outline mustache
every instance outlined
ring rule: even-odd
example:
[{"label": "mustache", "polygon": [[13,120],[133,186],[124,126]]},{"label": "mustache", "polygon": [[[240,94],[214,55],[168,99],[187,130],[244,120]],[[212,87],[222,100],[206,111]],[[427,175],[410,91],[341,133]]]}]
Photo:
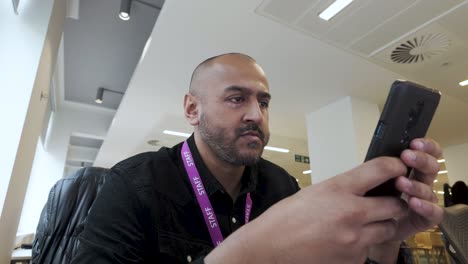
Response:
[{"label": "mustache", "polygon": [[244,134],[248,132],[257,132],[259,136],[259,137],[263,142],[265,141],[265,137],[264,133],[261,129],[257,124],[252,123],[245,126],[246,127],[241,127],[236,129],[236,135],[239,137]]}]

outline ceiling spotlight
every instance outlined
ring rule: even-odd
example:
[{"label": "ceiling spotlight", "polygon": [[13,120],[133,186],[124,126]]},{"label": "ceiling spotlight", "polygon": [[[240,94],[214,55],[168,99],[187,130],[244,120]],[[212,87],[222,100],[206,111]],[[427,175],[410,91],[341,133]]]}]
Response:
[{"label": "ceiling spotlight", "polygon": [[125,21],[126,21],[130,19],[131,1],[132,0],[121,0],[120,12],[119,13],[119,18]]},{"label": "ceiling spotlight", "polygon": [[119,14],[119,18],[125,21],[131,20],[130,19],[131,6],[133,2],[139,3],[144,5],[155,9],[160,11],[161,9],[161,7],[155,5],[145,1],[141,0],[121,0],[121,4]]},{"label": "ceiling spotlight", "polygon": [[99,104],[101,104],[103,99],[104,88],[103,87],[99,87],[97,91],[95,102]]}]

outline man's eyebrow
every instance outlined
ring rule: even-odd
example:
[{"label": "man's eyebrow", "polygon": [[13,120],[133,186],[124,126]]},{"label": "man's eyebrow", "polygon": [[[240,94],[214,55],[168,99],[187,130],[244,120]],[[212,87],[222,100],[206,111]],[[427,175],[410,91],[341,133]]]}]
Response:
[{"label": "man's eyebrow", "polygon": [[[247,93],[251,93],[251,90],[245,87],[236,85],[233,85],[226,88],[225,87],[225,92],[238,92]],[[257,97],[262,98],[271,99],[271,94],[267,92],[263,92],[263,91],[258,93]]]},{"label": "man's eyebrow", "polygon": [[248,88],[236,85],[233,85],[225,88],[225,92],[247,92],[248,90]]}]

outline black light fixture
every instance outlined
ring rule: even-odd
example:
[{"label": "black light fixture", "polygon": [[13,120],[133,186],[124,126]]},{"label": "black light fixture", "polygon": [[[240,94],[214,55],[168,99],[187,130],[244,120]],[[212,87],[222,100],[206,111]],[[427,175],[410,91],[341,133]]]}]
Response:
[{"label": "black light fixture", "polygon": [[103,99],[104,88],[100,87],[99,87],[97,91],[95,102],[99,104],[101,104]]},{"label": "black light fixture", "polygon": [[115,93],[123,95],[125,93],[117,91],[101,87],[99,87],[97,91],[95,102],[99,104],[101,104],[103,101],[103,97],[104,91],[112,92]]},{"label": "black light fixture", "polygon": [[120,12],[119,13],[119,18],[125,21],[127,21],[130,19],[130,15],[132,2],[137,2],[142,4],[153,8],[159,10],[161,10],[161,7],[159,7],[153,4],[140,0],[121,0]]},{"label": "black light fixture", "polygon": [[130,14],[132,1],[130,0],[121,0],[120,12],[119,13],[119,18],[125,21],[129,20],[130,18]]}]

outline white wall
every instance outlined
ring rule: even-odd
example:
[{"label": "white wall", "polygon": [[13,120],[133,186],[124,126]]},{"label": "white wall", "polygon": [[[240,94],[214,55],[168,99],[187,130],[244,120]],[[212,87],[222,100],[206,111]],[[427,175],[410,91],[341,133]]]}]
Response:
[{"label": "white wall", "polygon": [[380,111],[377,105],[373,103],[353,97],[352,100],[353,124],[354,122],[356,144],[357,150],[358,164],[364,162],[373,134],[376,128],[377,123],[380,117]]},{"label": "white wall", "polygon": [[446,161],[445,164],[448,171],[448,176],[449,184],[452,185],[457,181],[463,181],[468,184],[468,143],[464,144],[451,146],[444,148],[444,157]]},{"label": "white wall", "polygon": [[310,162],[312,173],[312,183],[315,184],[355,167],[363,162],[376,125],[379,118],[379,110],[377,105],[362,100],[357,98],[347,96],[328,105],[314,112],[309,113],[306,117]]},{"label": "white wall", "polygon": [[308,114],[306,118],[308,137],[310,164],[312,172],[312,183],[315,184],[334,176],[337,174],[355,166],[358,162],[356,155],[356,150],[355,131],[353,123],[353,114],[351,110],[351,97],[345,97],[322,108],[317,111]]},{"label": "white wall", "polygon": [[0,71],[2,83],[2,94],[5,98],[0,105],[0,117],[2,121],[2,135],[3,143],[0,152],[0,159],[2,163],[0,167],[0,203],[1,207],[0,228],[0,264],[9,262],[17,228],[31,170],[35,150],[47,104],[47,99],[43,98],[41,94],[47,95],[50,84],[65,16],[65,2],[50,0],[37,1],[31,0],[21,0],[18,10],[19,15],[14,14],[11,5],[11,1],[0,1],[0,35],[3,39],[0,43]]},{"label": "white wall", "polygon": [[48,24],[52,9],[53,0],[44,0],[39,2],[32,0],[21,0],[18,11],[19,15],[14,14],[11,1],[0,1],[0,36],[2,36],[2,41],[0,41],[0,74],[2,82],[1,88],[3,99],[0,105],[0,116],[2,123],[1,137],[3,140],[0,150],[0,213],[2,210],[4,201],[19,143],[38,68],[40,58],[43,48]]},{"label": "white wall", "polygon": [[24,204],[17,233],[22,234],[35,232],[42,208],[47,200],[50,188],[63,176],[68,149],[69,139],[72,133],[81,133],[94,135],[100,137],[105,137],[108,129],[112,121],[113,116],[113,112],[104,111],[101,113],[78,106],[68,105],[62,105],[59,111],[52,114],[50,134],[47,136],[45,150],[39,141]]}]

